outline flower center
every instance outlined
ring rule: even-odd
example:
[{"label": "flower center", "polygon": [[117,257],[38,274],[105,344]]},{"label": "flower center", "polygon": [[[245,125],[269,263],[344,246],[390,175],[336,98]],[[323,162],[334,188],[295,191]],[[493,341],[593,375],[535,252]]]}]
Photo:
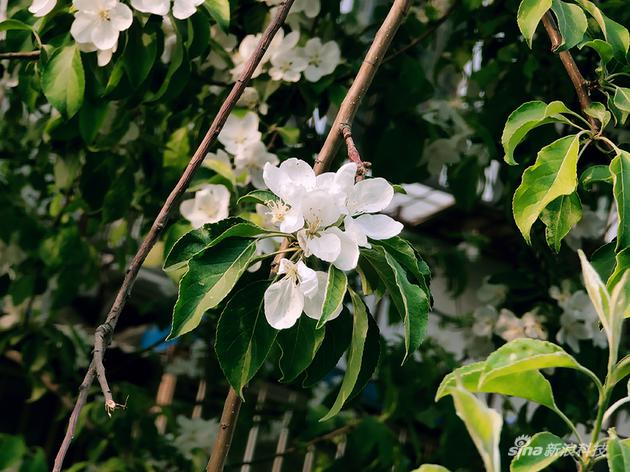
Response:
[{"label": "flower center", "polygon": [[273,201],[271,200],[265,203],[269,210],[267,213],[270,216],[272,224],[278,225],[284,221],[287,211],[288,213],[289,207],[281,201]]},{"label": "flower center", "polygon": [[103,21],[110,21],[110,17],[109,12],[108,10],[100,10],[98,14],[99,18]]}]

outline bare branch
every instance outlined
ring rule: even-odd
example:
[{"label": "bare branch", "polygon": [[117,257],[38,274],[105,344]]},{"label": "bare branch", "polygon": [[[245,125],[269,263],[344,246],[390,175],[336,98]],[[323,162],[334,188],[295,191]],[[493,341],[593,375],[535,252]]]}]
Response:
[{"label": "bare branch", "polygon": [[[568,51],[559,51],[558,55],[575,89],[582,112],[591,105],[591,101],[589,95],[588,83],[582,75],[570,52]],[[562,45],[563,40],[551,13],[547,12],[542,19],[543,25],[550,39],[552,52],[556,52],[558,48]],[[599,131],[599,126],[596,120],[592,117],[585,114],[586,118],[590,124],[593,131]]]},{"label": "bare branch", "polygon": [[353,162],[357,164],[357,171],[356,180],[358,181],[363,180],[365,175],[371,164],[362,160],[357,148],[354,142],[352,135],[351,127],[348,123],[343,123],[340,128],[343,137],[346,143],[348,158]]},{"label": "bare branch", "polygon": [[40,54],[39,49],[34,51],[16,52],[4,52],[0,53],[0,60],[5,59],[22,59],[27,60],[31,59],[35,60],[39,58]]},{"label": "bare branch", "polygon": [[199,168],[209,149],[216,139],[230,113],[239,99],[266,51],[271,41],[283,23],[294,0],[286,0],[281,5],[273,22],[267,27],[246,66],[223,103],[207,132],[176,185],[170,193],[128,268],[122,284],[104,323],[97,328],[95,335],[95,347],[93,359],[82,383],[80,393],[72,413],[64,439],[55,459],[54,472],[60,471],[76,426],[76,420],[86,401],[88,390],[97,374],[105,399],[105,406],[108,412],[118,406],[111,397],[105,374],[103,358],[119,318],[129,296],[141,266],[149,252],[153,248],[164,228],[171,212],[191,181],[195,171]]},{"label": "bare branch", "polygon": [[359,106],[369,87],[388,49],[395,34],[403,20],[410,4],[410,0],[395,0],[385,20],[377,32],[355,79],[342,103],[328,135],[315,163],[314,168],[316,174],[326,171],[337,152],[342,141],[341,124],[351,124]]}]

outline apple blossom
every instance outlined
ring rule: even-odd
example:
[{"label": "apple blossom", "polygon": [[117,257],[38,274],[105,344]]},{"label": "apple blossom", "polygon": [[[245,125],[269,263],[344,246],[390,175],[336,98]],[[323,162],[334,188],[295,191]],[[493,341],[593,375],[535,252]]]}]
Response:
[{"label": "apple blossom", "polygon": [[113,47],[109,49],[100,50],[95,47],[92,43],[77,43],[79,50],[83,52],[97,52],[97,60],[98,66],[102,67],[106,65],[110,62],[114,52],[116,52],[117,48],[117,42]]},{"label": "apple blossom", "polygon": [[33,0],[33,1],[28,10],[36,17],[41,17],[46,15],[51,12],[56,5],[56,0]]},{"label": "apple blossom", "polygon": [[306,80],[313,82],[317,82],[324,76],[332,73],[340,63],[340,49],[336,42],[332,41],[322,44],[321,38],[312,38],[308,40],[303,49],[303,54],[308,64],[303,73]]},{"label": "apple blossom", "polygon": [[77,43],[92,44],[97,50],[110,50],[116,47],[120,32],[131,27],[133,16],[130,8],[116,0],[74,0],[74,5],[77,10],[70,31]]},{"label": "apple blossom", "polygon": [[278,274],[286,276],[268,287],[264,295],[264,310],[267,321],[274,329],[287,329],[294,325],[304,309],[305,303],[305,297],[312,297],[318,289],[318,278],[316,272],[305,265],[300,259],[296,264],[286,259],[281,259],[279,266]]},{"label": "apple blossom", "polygon": [[240,153],[235,156],[235,168],[237,172],[246,172],[254,187],[260,189],[265,189],[266,187],[263,177],[263,169],[266,164],[277,165],[279,161],[278,157],[274,154],[268,152],[262,141],[257,141],[244,148]]},{"label": "apple blossom", "polygon": [[218,140],[225,146],[225,150],[233,155],[237,155],[245,150],[245,148],[260,141],[262,135],[258,130],[259,122],[258,117],[255,113],[248,111],[242,116],[232,113],[227,119],[223,128],[218,136]]},{"label": "apple blossom", "polygon": [[[162,16],[166,16],[171,8],[171,0],[131,0],[131,4],[133,8],[141,12],[154,14]],[[187,19],[195,13],[198,6],[202,4],[204,0],[174,0],[172,8],[172,13],[175,18],[180,20]]]},{"label": "apple blossom", "polygon": [[230,192],[224,185],[207,184],[195,193],[194,199],[184,200],[180,205],[180,212],[184,218],[190,221],[194,229],[196,229],[207,223],[213,223],[221,220],[227,218],[229,211]]},{"label": "apple blossom", "polygon": [[271,57],[271,62],[272,66],[269,70],[269,76],[274,80],[279,81],[283,80],[287,82],[296,82],[300,80],[301,72],[306,69],[308,62],[303,56],[301,49],[296,47],[299,40],[299,32],[294,31],[285,36],[281,43],[274,52]]}]

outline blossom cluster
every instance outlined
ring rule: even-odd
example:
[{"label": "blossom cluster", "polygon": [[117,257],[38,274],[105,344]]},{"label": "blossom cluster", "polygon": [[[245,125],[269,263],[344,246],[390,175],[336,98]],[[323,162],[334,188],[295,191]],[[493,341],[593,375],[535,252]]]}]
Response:
[{"label": "blossom cluster", "polygon": [[355,182],[357,167],[355,163],[344,164],[336,173],[329,172],[316,176],[313,170],[306,162],[291,157],[278,166],[267,163],[263,171],[263,178],[267,186],[280,199],[267,202],[268,213],[273,224],[292,241],[295,251],[291,259],[283,258],[280,262],[278,274],[282,276],[267,289],[264,298],[265,315],[270,325],[278,330],[292,327],[303,312],[311,318],[317,319],[321,317],[326,287],[326,272],[313,270],[307,266],[307,258],[313,257],[344,271],[352,270],[357,266],[360,247],[370,247],[369,239],[378,240],[388,239],[399,234],[403,225],[385,214],[377,214],[388,206],[394,195],[393,187],[383,178],[374,178]]}]

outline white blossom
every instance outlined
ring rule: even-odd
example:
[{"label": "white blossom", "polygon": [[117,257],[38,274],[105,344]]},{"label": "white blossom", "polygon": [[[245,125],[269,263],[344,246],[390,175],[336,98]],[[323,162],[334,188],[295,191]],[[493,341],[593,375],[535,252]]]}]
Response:
[{"label": "white blossom", "polygon": [[262,134],[258,131],[259,121],[258,117],[255,113],[248,111],[242,116],[232,113],[227,119],[222,130],[218,136],[218,140],[225,146],[225,150],[233,155],[237,155],[244,151],[244,149],[260,141]]},{"label": "white blossom", "polygon": [[117,42],[112,48],[101,50],[96,48],[95,44],[89,43],[77,43],[79,50],[83,52],[97,52],[97,62],[100,67],[102,67],[106,65],[110,62],[114,52],[116,52],[117,48]]},{"label": "white blossom", "polygon": [[593,344],[601,348],[605,348],[607,344],[605,333],[600,329],[598,316],[588,296],[583,290],[579,290],[572,293],[570,290],[570,282],[565,280],[561,285],[561,288],[554,286],[550,288],[550,297],[556,299],[563,312],[560,318],[560,323],[561,327],[556,336],[558,342],[569,345],[573,351],[580,352],[579,341],[590,339]]},{"label": "white blossom", "polygon": [[492,335],[499,315],[495,307],[490,305],[486,305],[477,308],[473,314],[474,321],[471,329],[473,334],[478,337],[483,337],[490,338]]},{"label": "white blossom", "polygon": [[272,66],[269,70],[269,76],[274,80],[278,81],[295,82],[299,81],[301,74],[306,68],[308,64],[304,57],[301,49],[296,47],[299,40],[299,32],[294,31],[285,36],[282,41],[271,55],[271,62]]},{"label": "white blossom", "polygon": [[[244,37],[240,44],[238,49],[232,57],[234,65],[230,72],[235,80],[242,72],[246,62],[252,55],[256,49],[259,42],[262,37],[262,33],[254,35],[251,34]],[[252,78],[258,77],[264,70],[264,68],[272,56],[284,42],[284,32],[281,28],[276,34],[269,45],[259,64],[253,73]]]},{"label": "white blossom", "polygon": [[322,44],[321,38],[312,38],[308,40],[303,49],[303,55],[307,62],[307,66],[303,73],[307,81],[316,82],[324,76],[332,73],[340,63],[340,49],[336,42],[332,41]]},{"label": "white blossom", "polygon": [[[166,16],[171,8],[171,0],[131,0],[131,4],[133,8],[141,12],[154,14],[162,16]],[[172,7],[172,13],[175,18],[180,20],[187,19],[195,13],[198,6],[202,4],[204,0],[174,0]]]},{"label": "white blossom", "polygon": [[320,0],[296,0],[291,8],[290,13],[294,14],[299,13],[304,13],[306,17],[311,18],[315,18],[319,14],[321,6],[320,5]]},{"label": "white blossom", "polygon": [[41,17],[46,15],[51,12],[56,5],[56,0],[33,0],[28,10],[36,17]]},{"label": "white blossom", "polygon": [[246,172],[249,178],[246,180],[246,184],[249,180],[256,189],[263,189],[267,188],[263,178],[263,168],[268,163],[275,166],[279,163],[278,157],[274,154],[268,152],[265,146],[260,140],[245,147],[240,153],[235,156],[235,168],[237,172]]},{"label": "white blossom", "polygon": [[162,30],[164,34],[164,47],[160,59],[162,63],[168,63],[170,62],[173,50],[177,42],[177,37],[174,26],[171,20],[168,16],[164,16],[162,22]]},{"label": "white blossom", "polygon": [[505,309],[501,309],[495,328],[495,332],[501,337],[508,342],[518,338],[527,337],[537,339],[547,339],[547,334],[542,325],[542,319],[534,312],[527,312],[519,319],[512,311]]},{"label": "white blossom", "polygon": [[194,229],[196,229],[207,223],[213,223],[221,220],[227,218],[229,211],[230,192],[224,185],[207,184],[195,193],[194,199],[184,200],[180,205],[180,212],[185,219],[189,220]]},{"label": "white blossom", "polygon": [[110,50],[116,47],[120,31],[126,30],[131,26],[133,17],[130,8],[116,0],[74,0],[74,5],[77,10],[70,32],[77,43],[92,44],[97,50]]},{"label": "white blossom", "polygon": [[501,284],[494,284],[489,282],[487,277],[485,278],[482,284],[477,291],[476,295],[479,301],[496,307],[505,301],[508,291],[508,286]]}]

